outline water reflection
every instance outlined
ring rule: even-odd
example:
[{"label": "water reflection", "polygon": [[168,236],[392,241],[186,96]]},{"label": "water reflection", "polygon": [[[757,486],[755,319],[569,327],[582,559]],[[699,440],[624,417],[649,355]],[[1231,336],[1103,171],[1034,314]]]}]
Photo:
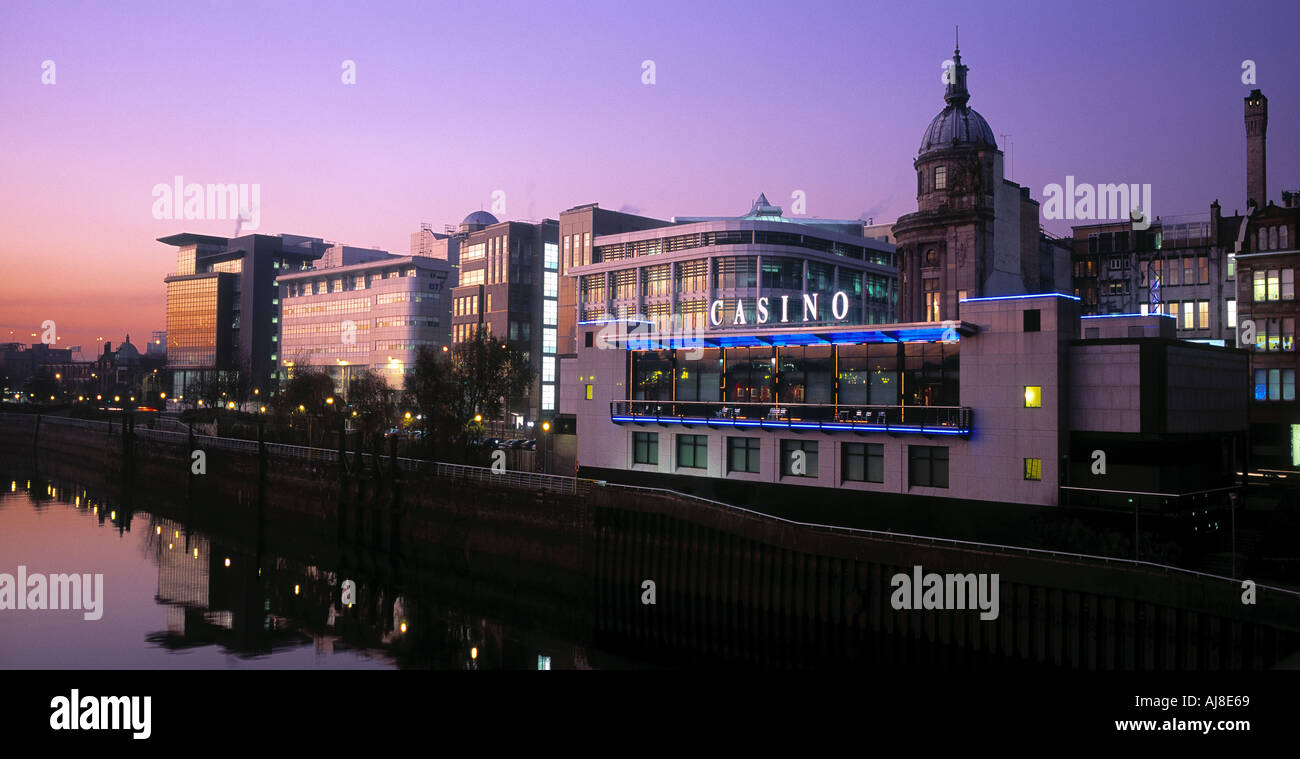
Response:
[{"label": "water reflection", "polygon": [[[68,611],[0,610],[0,668],[114,667],[153,668],[166,667],[528,669],[589,668],[592,654],[586,645],[463,610],[396,576],[390,562],[370,561],[382,571],[368,572],[346,551],[330,557],[328,547],[308,544],[303,558],[265,554],[265,525],[215,518],[222,528],[211,532],[195,527],[193,519],[151,512],[108,497],[88,486],[10,473],[0,494],[0,572],[13,573],[18,564],[49,572],[91,571],[105,574],[105,613],[102,622],[88,622]],[[604,666],[636,666],[631,662],[598,654]],[[211,508],[186,502],[173,511],[191,514]]]}]

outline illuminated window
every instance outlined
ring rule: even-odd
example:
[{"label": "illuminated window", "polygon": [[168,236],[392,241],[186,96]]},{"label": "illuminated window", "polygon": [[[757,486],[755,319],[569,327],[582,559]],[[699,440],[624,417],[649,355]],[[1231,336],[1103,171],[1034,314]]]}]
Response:
[{"label": "illuminated window", "polygon": [[1197,315],[1197,329],[1209,329],[1209,302],[1202,300],[1197,303],[1198,310]]},{"label": "illuminated window", "polygon": [[553,298],[558,297],[558,274],[555,272],[544,272],[544,289],[543,293],[544,297],[549,297]]},{"label": "illuminated window", "polygon": [[1024,458],[1024,480],[1041,481],[1042,460],[1039,458]]},{"label": "illuminated window", "polygon": [[1281,271],[1281,300],[1287,301],[1294,300],[1294,269],[1286,269]]},{"label": "illuminated window", "polygon": [[1233,328],[1237,327],[1237,312],[1235,299],[1229,299],[1226,301],[1227,313],[1227,326]]},{"label": "illuminated window", "polygon": [[554,410],[555,406],[554,396],[555,386],[550,384],[544,384],[541,388],[541,410],[548,411]]},{"label": "illuminated window", "polygon": [[555,380],[556,358],[553,356],[544,356],[542,359],[542,382],[553,383]]},{"label": "illuminated window", "polygon": [[584,391],[584,396],[585,400],[593,400],[594,396],[594,385],[586,384]]},{"label": "illuminated window", "polygon": [[1024,404],[1025,408],[1040,408],[1042,404],[1042,393],[1041,386],[1024,386]]},{"label": "illuminated window", "polygon": [[939,190],[946,189],[946,166],[939,166],[935,168],[934,176],[935,178],[934,189]]}]

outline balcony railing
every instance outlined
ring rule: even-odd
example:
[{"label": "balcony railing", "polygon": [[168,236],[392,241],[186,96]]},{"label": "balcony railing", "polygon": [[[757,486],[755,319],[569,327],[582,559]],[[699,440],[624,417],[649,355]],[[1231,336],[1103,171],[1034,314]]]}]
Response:
[{"label": "balcony railing", "polygon": [[647,423],[766,428],[775,429],[817,429],[828,431],[886,432],[896,434],[943,434],[967,436],[972,431],[973,411],[970,407],[930,406],[901,406],[725,402],[617,401],[611,403],[611,420],[616,423]]}]

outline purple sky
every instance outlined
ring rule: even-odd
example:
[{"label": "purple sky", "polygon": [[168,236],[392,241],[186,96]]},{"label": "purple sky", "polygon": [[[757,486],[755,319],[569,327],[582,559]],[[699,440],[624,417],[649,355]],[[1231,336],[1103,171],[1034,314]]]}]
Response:
[{"label": "purple sky", "polygon": [[[1217,196],[1228,213],[1245,205],[1242,60],[1255,60],[1259,86],[1270,99],[1269,199],[1300,188],[1300,153],[1283,139],[1300,127],[1300,93],[1293,58],[1300,3],[1258,2],[1249,13],[1227,3],[791,2],[409,3],[62,3],[5,1],[0,10],[0,341],[26,340],[44,319],[55,319],[64,345],[120,340],[128,330],[137,344],[165,325],[163,276],[174,268],[174,251],[154,238],[182,231],[231,235],[234,221],[154,220],[151,188],[180,174],[189,182],[261,184],[261,233],[291,232],[405,253],[420,222],[457,223],[468,211],[492,207],[494,190],[506,192],[506,219],[540,219],[589,201],[659,217],[741,213],[760,191],[789,211],[792,191],[804,190],[810,216],[892,220],[915,209],[914,159],[923,131],[942,105],[941,62],[952,55],[954,24],[959,24],[974,106],[1010,144],[1007,173],[1041,200],[1050,181],[1151,183],[1156,215],[1204,214]],[[356,85],[340,82],[344,59],[356,62]],[[644,59],[656,64],[656,84],[641,84]],[[54,60],[56,84],[40,83],[45,60]],[[1069,222],[1048,222],[1049,231],[1066,234]]]}]

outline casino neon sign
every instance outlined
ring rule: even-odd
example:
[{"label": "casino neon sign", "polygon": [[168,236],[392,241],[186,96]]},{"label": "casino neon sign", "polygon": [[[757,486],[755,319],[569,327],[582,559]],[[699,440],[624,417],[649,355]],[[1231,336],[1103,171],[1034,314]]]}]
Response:
[{"label": "casino neon sign", "polygon": [[[769,297],[759,297],[756,302],[755,317],[754,324],[766,324],[773,320],[773,316],[780,314],[775,323],[790,323],[790,295],[781,295],[778,303],[773,303]],[[722,326],[725,319],[730,316],[732,326],[747,325],[743,299],[737,299],[734,314],[725,314],[723,300],[715,300],[710,304],[709,317],[711,326],[716,327]],[[831,315],[836,322],[847,319],[850,302],[847,293],[843,291],[837,291],[831,297]],[[819,293],[802,294],[802,322],[819,321],[818,312]],[[772,314],[775,306],[778,314]],[[799,303],[794,308],[799,309]]]}]

